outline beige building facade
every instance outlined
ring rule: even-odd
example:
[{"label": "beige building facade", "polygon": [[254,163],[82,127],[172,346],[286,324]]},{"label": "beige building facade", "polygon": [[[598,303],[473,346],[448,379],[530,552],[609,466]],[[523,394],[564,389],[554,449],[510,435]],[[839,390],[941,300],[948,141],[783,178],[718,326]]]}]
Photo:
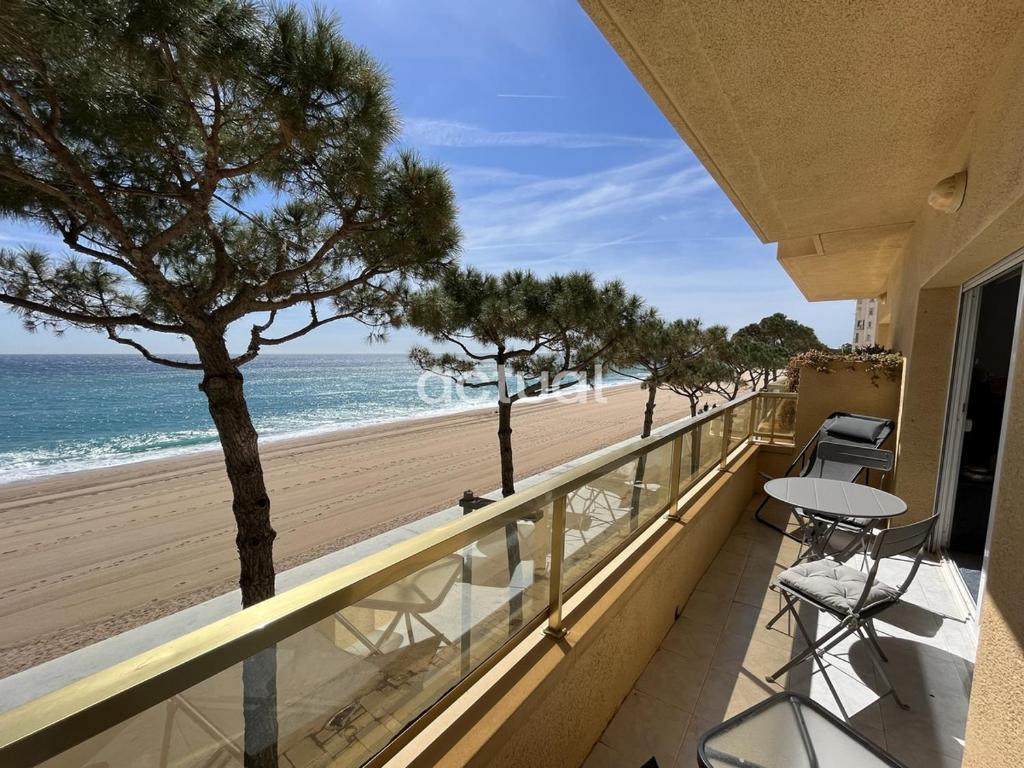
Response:
[{"label": "beige building facade", "polygon": [[[978,652],[966,739],[965,766],[1017,765],[1024,754],[1024,571],[1019,565],[1024,543],[1024,488],[1018,467],[1024,456],[1024,335],[1020,330],[1020,257],[1024,242],[1024,5],[1014,0],[958,3],[911,2],[861,6],[839,3],[631,2],[627,0],[581,0],[585,9],[763,241],[776,242],[779,261],[809,300],[878,298],[875,341],[906,355],[899,423],[895,487],[917,517],[942,512],[938,546],[956,547],[957,506],[986,510],[988,522],[976,561]],[[971,498],[966,479],[992,488]],[[982,401],[999,404],[998,414],[982,413]],[[982,436],[995,449],[979,459]]]},{"label": "beige building facade", "polygon": [[854,348],[870,347],[876,345],[877,317],[880,301],[876,298],[858,299],[855,306],[854,324],[851,341]]}]

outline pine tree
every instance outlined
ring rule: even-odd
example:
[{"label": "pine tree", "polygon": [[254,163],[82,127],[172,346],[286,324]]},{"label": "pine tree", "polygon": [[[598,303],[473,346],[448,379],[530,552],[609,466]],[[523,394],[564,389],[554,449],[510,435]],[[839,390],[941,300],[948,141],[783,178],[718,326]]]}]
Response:
[{"label": "pine tree", "polygon": [[[453,195],[444,170],[390,149],[399,129],[384,72],[368,54],[343,39],[333,16],[284,6],[263,9],[243,0],[51,0],[44,2],[13,1],[0,6],[0,214],[55,234],[63,248],[0,250],[0,301],[19,313],[28,329],[90,328],[162,365],[197,371],[220,442],[233,497],[243,607],[274,595],[273,530],[257,439],[244,391],[241,369],[267,346],[279,346],[336,320],[355,319],[379,332],[409,281],[431,278],[451,264],[458,242]],[[273,765],[276,761],[272,658],[261,671],[246,667],[246,765]],[[199,361],[161,356],[148,345],[156,333],[191,341]],[[243,322],[251,323],[244,350],[229,351],[225,333]]]},{"label": "pine tree", "polygon": [[[458,240],[451,189],[441,168],[420,163],[410,154],[387,155],[398,126],[380,66],[339,35],[335,19],[286,7],[264,13],[238,0],[161,3],[62,2],[5,4],[0,24],[19,33],[0,36],[0,213],[59,235],[66,251],[4,250],[0,256],[0,300],[19,313],[30,329],[74,326],[98,331],[158,364],[197,370],[223,448],[238,528],[243,604],[248,606],[273,594],[270,511],[253,424],[245,400],[241,369],[265,347],[283,344],[326,324],[349,318],[380,326],[405,280],[431,276],[450,262]],[[135,329],[188,338],[195,346],[199,362],[161,357],[129,334]],[[254,315],[246,349],[230,353],[225,338],[226,329]],[[308,310],[301,323],[282,311],[297,306]],[[276,336],[271,327],[283,320],[291,326]]]},{"label": "pine tree", "polygon": [[[579,374],[592,374],[632,330],[640,308],[640,300],[628,294],[619,281],[599,285],[589,273],[574,273],[542,279],[526,271],[511,271],[497,277],[469,268],[451,271],[435,285],[409,297],[405,319],[437,343],[455,346],[459,352],[434,353],[424,347],[414,348],[409,355],[421,368],[447,377],[470,389],[494,389],[498,398],[498,436],[503,497],[514,493],[514,470],[511,420],[513,404],[523,399],[550,393],[576,384]],[[520,379],[522,386],[513,390],[509,385],[510,376]]]},{"label": "pine tree", "polygon": [[825,348],[812,328],[788,317],[782,313],[775,313],[757,322],[740,328],[732,337],[730,359],[734,364],[736,376],[740,378],[749,378],[754,389],[765,388],[776,379],[778,370],[784,367],[791,357],[799,352]]}]

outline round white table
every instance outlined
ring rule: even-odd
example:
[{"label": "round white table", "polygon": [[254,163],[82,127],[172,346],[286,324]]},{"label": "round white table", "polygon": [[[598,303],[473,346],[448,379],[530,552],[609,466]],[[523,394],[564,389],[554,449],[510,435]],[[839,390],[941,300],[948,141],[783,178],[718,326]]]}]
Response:
[{"label": "round white table", "polygon": [[906,503],[897,496],[869,486],[841,481],[811,477],[775,478],[764,485],[765,493],[780,501],[804,510],[832,518],[857,518],[875,520],[889,519],[903,514],[907,509]]},{"label": "round white table", "polygon": [[897,517],[907,511],[907,504],[897,496],[869,486],[841,481],[814,477],[775,478],[765,484],[764,489],[769,496],[793,507],[812,518],[814,522],[809,552],[799,560],[808,556],[825,556],[825,546],[839,523],[855,520],[858,527],[866,530],[872,523]]}]

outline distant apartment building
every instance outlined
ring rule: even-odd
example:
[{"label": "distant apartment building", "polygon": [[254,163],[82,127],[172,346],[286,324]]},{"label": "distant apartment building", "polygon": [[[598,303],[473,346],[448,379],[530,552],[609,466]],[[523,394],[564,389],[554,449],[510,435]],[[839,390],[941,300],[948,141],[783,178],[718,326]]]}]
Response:
[{"label": "distant apartment building", "polygon": [[873,346],[876,342],[876,333],[878,306],[878,299],[858,299],[856,303],[853,342],[853,347],[864,347]]}]

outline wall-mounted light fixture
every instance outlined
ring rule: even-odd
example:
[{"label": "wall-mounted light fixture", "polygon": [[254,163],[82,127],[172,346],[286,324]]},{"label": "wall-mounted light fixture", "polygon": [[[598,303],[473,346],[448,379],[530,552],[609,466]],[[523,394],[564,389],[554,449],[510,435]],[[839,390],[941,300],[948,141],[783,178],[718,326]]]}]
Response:
[{"label": "wall-mounted light fixture", "polygon": [[967,171],[965,170],[940,180],[931,191],[928,198],[928,204],[934,209],[943,213],[952,214],[959,210],[963,203],[965,195],[967,180]]}]

